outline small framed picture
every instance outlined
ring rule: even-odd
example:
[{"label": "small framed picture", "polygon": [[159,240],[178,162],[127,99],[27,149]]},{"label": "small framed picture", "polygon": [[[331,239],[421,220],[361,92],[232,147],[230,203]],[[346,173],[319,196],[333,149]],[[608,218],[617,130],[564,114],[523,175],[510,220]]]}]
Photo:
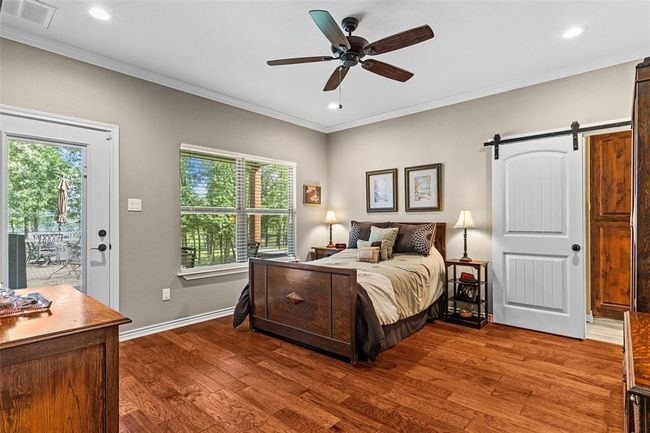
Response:
[{"label": "small framed picture", "polygon": [[366,193],[367,213],[380,212],[396,212],[398,208],[397,202],[398,198],[397,191],[397,169],[388,169],[375,171],[366,172]]},{"label": "small framed picture", "polygon": [[321,187],[314,185],[304,185],[304,190],[303,203],[306,205],[321,205]]},{"label": "small framed picture", "polygon": [[470,302],[475,303],[478,299],[478,285],[474,284],[459,283],[457,288],[456,297],[457,300]]},{"label": "small framed picture", "polygon": [[405,168],[406,205],[404,209],[408,212],[415,211],[442,211],[442,163],[432,164]]}]

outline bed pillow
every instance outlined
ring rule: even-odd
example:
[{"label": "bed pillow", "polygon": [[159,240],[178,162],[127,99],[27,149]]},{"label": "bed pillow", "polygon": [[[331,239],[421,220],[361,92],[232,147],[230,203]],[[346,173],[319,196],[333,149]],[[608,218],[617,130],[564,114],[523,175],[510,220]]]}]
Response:
[{"label": "bed pillow", "polygon": [[365,222],[351,221],[351,227],[349,235],[348,248],[357,248],[357,240],[369,240],[371,227],[374,226],[382,228],[387,228],[391,224],[388,222]]},{"label": "bed pillow", "polygon": [[381,252],[381,260],[386,260],[392,258],[393,254],[393,249],[394,245],[399,229],[400,228],[380,228],[376,226],[371,227],[369,242],[373,242],[382,241]]},{"label": "bed pillow", "polygon": [[413,224],[405,223],[392,223],[392,226],[398,228],[399,231],[395,242],[394,249],[394,253],[417,253],[428,256],[434,243],[435,237],[436,223]]},{"label": "bed pillow", "polygon": [[378,260],[385,260],[381,254],[381,252],[386,250],[389,247],[388,240],[384,239],[385,240],[375,241],[374,242],[363,240],[357,240],[357,247],[360,251],[362,249],[377,248],[379,252]]},{"label": "bed pillow", "polygon": [[[358,246],[357,261],[362,262],[375,263],[379,263],[380,253],[380,247],[364,247]],[[362,242],[369,242],[367,241],[359,241]]]}]

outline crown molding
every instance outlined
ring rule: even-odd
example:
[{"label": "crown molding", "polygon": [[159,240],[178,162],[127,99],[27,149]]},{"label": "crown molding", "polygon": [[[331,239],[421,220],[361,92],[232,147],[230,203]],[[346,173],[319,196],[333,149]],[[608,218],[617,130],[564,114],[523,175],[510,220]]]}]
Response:
[{"label": "crown molding", "polygon": [[586,62],[579,63],[539,74],[532,75],[524,78],[462,93],[448,97],[406,107],[357,120],[342,123],[326,128],[326,133],[331,133],[392,119],[476,99],[551,81],[633,61],[638,61],[648,54],[647,50],[639,49],[628,52],[600,58]]},{"label": "crown molding", "polygon": [[121,73],[238,108],[287,122],[327,134],[392,119],[509,91],[575,75],[644,58],[648,54],[647,50],[640,49],[579,63],[523,78],[422,103],[351,121],[328,126],[280,112],[249,102],[144,69],[107,57],[31,34],[9,26],[1,26],[0,33],[1,37]]},{"label": "crown molding", "polygon": [[10,26],[2,25],[0,29],[0,37],[28,45],[67,57],[151,82],[238,108],[287,122],[307,128],[326,133],[328,128],[323,125],[270,109],[211,90],[163,75],[105,56],[33,35]]}]

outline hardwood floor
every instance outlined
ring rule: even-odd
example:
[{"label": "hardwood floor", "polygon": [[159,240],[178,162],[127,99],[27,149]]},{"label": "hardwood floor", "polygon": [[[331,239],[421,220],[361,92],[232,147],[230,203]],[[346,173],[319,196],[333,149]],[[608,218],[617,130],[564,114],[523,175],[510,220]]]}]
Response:
[{"label": "hardwood floor", "polygon": [[595,341],[580,341],[491,324],[479,331],[439,322],[430,324],[395,348],[383,353],[375,364],[355,368],[344,362],[246,329],[233,330],[228,317],[121,343],[120,356],[120,431],[132,433],[305,432],[410,432],[535,433],[557,432],[586,433],[621,431],[622,417],[621,347]]}]

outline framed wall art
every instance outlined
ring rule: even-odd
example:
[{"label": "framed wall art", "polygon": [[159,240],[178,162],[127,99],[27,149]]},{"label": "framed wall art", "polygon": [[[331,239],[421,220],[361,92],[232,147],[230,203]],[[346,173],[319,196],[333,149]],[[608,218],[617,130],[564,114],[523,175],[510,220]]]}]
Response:
[{"label": "framed wall art", "polygon": [[443,203],[442,190],[442,163],[424,165],[405,168],[405,188],[406,197],[405,209],[407,212],[418,211],[441,211]]},{"label": "framed wall art", "polygon": [[398,210],[397,175],[397,169],[382,170],[366,172],[366,200],[368,213],[379,212],[395,212]]},{"label": "framed wall art", "polygon": [[303,204],[308,205],[321,205],[321,187],[316,185],[303,185]]}]

